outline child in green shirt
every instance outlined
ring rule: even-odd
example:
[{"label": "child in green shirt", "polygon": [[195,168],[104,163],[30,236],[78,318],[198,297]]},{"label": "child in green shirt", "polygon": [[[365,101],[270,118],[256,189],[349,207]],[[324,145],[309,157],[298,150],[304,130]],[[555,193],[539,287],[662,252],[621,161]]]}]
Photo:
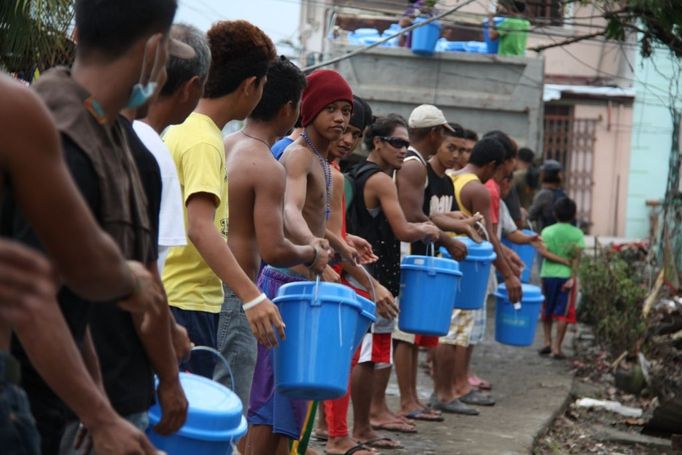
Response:
[{"label": "child in green shirt", "polygon": [[[568,198],[560,198],[554,205],[554,212],[558,222],[544,229],[541,234],[544,245],[539,247],[538,251],[544,258],[541,270],[542,287],[545,300],[542,310],[542,316],[545,338],[545,346],[538,352],[542,355],[550,354],[553,359],[565,359],[561,348],[566,331],[567,325],[575,323],[575,300],[577,288],[577,267],[581,251],[584,247],[584,236],[581,230],[569,224],[575,219],[576,211],[576,205],[574,201]],[[552,324],[557,323],[556,338],[552,341]]]},{"label": "child in green shirt", "polygon": [[521,56],[525,55],[530,22],[521,15],[525,12],[525,3],[517,0],[507,0],[498,4],[499,13],[506,17],[496,27],[492,15],[489,19],[490,35],[490,39],[495,40],[499,39],[498,51],[498,55],[507,56]]}]

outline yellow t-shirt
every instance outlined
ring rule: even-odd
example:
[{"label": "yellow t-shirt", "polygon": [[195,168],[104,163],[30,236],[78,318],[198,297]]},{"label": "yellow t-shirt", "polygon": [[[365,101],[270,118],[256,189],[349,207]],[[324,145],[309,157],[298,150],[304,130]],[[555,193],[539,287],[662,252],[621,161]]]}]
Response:
[{"label": "yellow t-shirt", "polygon": [[[185,226],[189,226],[186,205],[191,196],[198,193],[207,193],[213,195],[217,201],[215,225],[225,240],[227,239],[228,223],[227,200],[227,180],[222,132],[208,116],[193,112],[183,124],[171,127],[164,136],[164,141],[170,150],[177,169],[184,203],[184,212]],[[184,310],[220,313],[224,296],[221,280],[209,267],[189,239],[186,246],[170,248],[163,273],[163,281],[170,305]]]},{"label": "yellow t-shirt", "polygon": [[472,173],[463,173],[465,174],[454,175],[450,175],[453,182],[454,189],[456,201],[460,211],[469,217],[473,215],[463,204],[461,198],[461,193],[464,187],[469,183],[473,181],[480,181],[476,175]]}]

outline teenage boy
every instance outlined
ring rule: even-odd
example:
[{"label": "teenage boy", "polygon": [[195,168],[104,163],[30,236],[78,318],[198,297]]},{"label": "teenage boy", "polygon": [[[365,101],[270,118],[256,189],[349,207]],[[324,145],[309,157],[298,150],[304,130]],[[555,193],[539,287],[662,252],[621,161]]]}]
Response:
[{"label": "teenage boy", "polygon": [[[304,263],[317,273],[321,273],[329,260],[327,240],[318,238],[312,239],[308,245],[297,245],[285,238],[282,214],[285,185],[284,168],[272,156],[270,149],[275,140],[288,132],[298,118],[301,94],[306,84],[305,76],[294,64],[282,57],[270,66],[261,100],[249,116],[243,129],[227,137],[225,143],[229,201],[231,219],[228,243],[240,266],[252,281],[256,282],[261,262],[282,268]],[[225,288],[225,298],[220,316],[218,333],[219,349],[231,366],[237,395],[244,403],[248,403],[256,361],[257,343],[250,329],[242,307],[243,303],[229,288]],[[231,381],[223,366],[216,369],[216,379],[227,386]]]},{"label": "teenage boy", "polygon": [[[430,186],[427,160],[437,152],[445,138],[445,130],[453,130],[445,118],[441,110],[434,106],[425,104],[413,109],[408,121],[410,146],[403,165],[397,173],[396,183],[402,209],[408,222],[424,222],[431,221],[430,215],[443,214],[453,211],[453,197],[446,188],[445,192],[437,180]],[[395,367],[400,391],[401,413],[410,419],[430,421],[441,421],[442,417],[438,411],[432,411],[419,400],[417,389],[418,347],[431,349],[438,345],[438,337],[413,335],[397,330],[393,337],[395,341]],[[445,231],[440,231],[438,242],[447,248],[454,259],[461,260],[466,256],[466,246],[448,235]],[[417,242],[411,246],[411,254],[427,255],[427,247],[425,243]],[[447,227],[452,230],[451,224],[460,223],[452,217],[442,217],[441,222],[451,221]],[[425,192],[430,194],[425,199]],[[432,195],[437,199],[432,202]]]},{"label": "teenage boy", "polygon": [[562,188],[563,178],[562,166],[557,160],[545,160],[541,168],[541,188],[534,196],[532,204],[528,211],[528,220],[534,223],[534,227],[537,232],[541,232],[547,227],[556,223],[556,218],[554,214],[554,205],[558,200],[567,196]]},{"label": "teenage boy", "polygon": [[[239,265],[227,243],[227,180],[222,130],[229,121],[246,118],[260,100],[268,67],[276,55],[273,43],[260,29],[245,21],[219,21],[207,32],[212,59],[204,93],[195,110],[181,125],[171,127],[165,136],[165,142],[171,151],[178,171],[184,205],[184,215],[189,243],[185,247],[172,247],[167,256],[163,277],[170,305],[177,321],[187,328],[191,340],[196,344],[216,348],[220,312],[224,299],[223,282],[245,303],[244,309],[253,333],[261,343],[271,346],[276,344],[276,330],[283,338],[284,328],[277,308],[257,287]],[[189,363],[193,372],[213,378],[214,359],[204,356],[193,356]]]},{"label": "teenage boy", "polygon": [[462,168],[468,161],[471,151],[470,149],[467,149],[468,144],[465,135],[465,131],[459,124],[449,123],[452,130],[448,129],[445,130],[445,137],[438,150],[446,150],[453,155],[451,166],[447,169],[453,169],[457,170]]},{"label": "teenage boy", "polygon": [[[440,369],[438,373],[451,378],[450,388],[441,380],[432,401],[433,406],[447,411],[470,415],[477,415],[479,411],[466,405],[465,400],[472,404],[492,404],[489,398],[474,391],[468,380],[469,366],[471,354],[470,341],[474,324],[473,312],[454,310],[451,322],[450,333],[440,339],[440,344],[436,351],[436,362]],[[483,183],[493,177],[498,168],[504,162],[505,148],[495,139],[486,138],[475,145],[468,165],[453,175],[453,181],[456,200],[461,211],[470,216],[477,212],[483,215],[487,232],[493,233],[490,216],[490,195]],[[499,242],[495,236],[488,234],[497,254],[496,264],[503,272],[512,300],[517,301],[520,297],[520,282],[512,272],[504,256],[500,254],[501,250]]]},{"label": "teenage boy", "polygon": [[150,102],[145,118],[133,122],[134,129],[139,138],[154,157],[160,169],[162,185],[159,218],[158,249],[158,270],[162,276],[166,257],[170,247],[187,245],[183,215],[183,200],[176,167],[171,154],[160,135],[168,126],[182,123],[195,108],[202,94],[210,63],[210,50],[204,34],[192,26],[181,24],[174,24],[171,29],[171,37],[190,46],[195,54],[189,58],[169,57],[166,67],[166,82],[161,86],[159,94]]},{"label": "teenage boy", "polygon": [[[371,245],[365,240],[347,233],[346,220],[345,178],[338,168],[338,162],[350,154],[359,144],[362,139],[365,128],[371,123],[372,117],[371,109],[365,101],[354,95],[353,112],[346,130],[339,140],[331,145],[329,155],[332,166],[333,192],[332,212],[327,228],[338,236],[354,243],[359,252],[363,252],[361,262],[369,265],[379,259],[373,253]],[[365,447],[386,448],[396,448],[400,444],[387,438],[366,439],[364,444],[356,442],[349,434],[347,422],[347,414],[352,386],[345,396],[338,399],[325,401],[316,433],[317,437],[327,437],[326,454],[345,454],[350,450],[359,455],[365,455],[373,452]],[[389,318],[396,318],[397,308],[392,294],[375,279],[365,275],[358,265],[344,262],[335,266],[335,270],[342,275],[342,282],[349,285],[360,295],[374,300],[377,306],[377,313]],[[363,400],[371,400],[371,384],[355,384],[359,390],[355,394]],[[365,407],[367,414],[358,420],[368,422],[369,418],[369,408]],[[360,348],[353,358],[353,364],[357,363],[360,353]],[[369,289],[374,289],[374,294],[368,293]]]},{"label": "teenage boy", "polygon": [[[70,178],[58,142],[59,138],[48,112],[35,94],[28,89],[0,75],[0,91],[4,100],[0,112],[4,141],[0,151],[0,197],[14,198],[34,228],[56,266],[62,280],[80,295],[95,300],[116,300],[121,296],[129,296],[128,300],[118,304],[123,308],[140,312],[149,311],[151,306],[163,304],[159,290],[155,286],[151,276],[139,263],[126,263],[118,248],[109,236],[99,229]],[[95,448],[102,453],[131,452],[153,453],[153,449],[142,433],[117,416],[103,391],[95,384],[79,353],[56,301],[53,270],[41,255],[18,244],[1,240],[0,247],[2,285],[0,315],[0,367],[5,373],[0,380],[0,427],[15,430],[0,433],[0,445],[6,450],[35,454],[40,453],[40,438],[29,409],[29,403],[16,375],[20,367],[33,378],[34,367],[48,385],[82,421],[92,437]],[[19,366],[10,354],[10,334],[13,329],[31,363]],[[42,182],[49,191],[36,191],[36,181]],[[77,249],[69,240],[75,235],[80,241]],[[65,217],[55,226],[56,216]],[[144,288],[135,291],[138,284]]]},{"label": "teenage boy", "polygon": [[[349,173],[353,181],[353,201],[349,207],[348,220],[356,220],[348,226],[350,232],[368,240],[379,260],[368,267],[372,275],[397,298],[400,290],[400,241],[411,242],[421,240],[429,242],[439,239],[440,230],[430,222],[408,222],[399,202],[397,189],[391,175],[403,165],[409,143],[407,124],[401,116],[392,115],[377,119],[368,129],[365,136],[365,143],[370,152],[367,162],[356,165]],[[367,335],[363,341],[359,364],[353,369],[351,390],[354,410],[354,439],[360,442],[376,440],[379,436],[372,428],[408,432],[415,432],[414,426],[404,419],[391,412],[386,404],[385,393],[391,370],[391,335],[395,324],[394,320],[378,318],[371,335]],[[368,390],[372,391],[371,400],[362,394]]]},{"label": "teenage boy", "polygon": [[[301,105],[301,114],[303,131],[301,137],[288,147],[280,160],[286,170],[286,183],[284,195],[285,226],[290,240],[297,245],[309,245],[325,235],[327,222],[331,212],[332,183],[330,166],[327,157],[329,145],[340,138],[347,126],[352,110],[352,91],[347,82],[336,72],[329,70],[318,70],[308,75]],[[246,454],[287,454],[290,440],[298,441],[308,409],[308,401],[290,399],[274,390],[273,377],[272,348],[259,342],[256,367],[252,389],[248,417],[251,426],[247,437]],[[270,298],[274,298],[282,285],[292,282],[307,281],[314,275],[303,265],[286,268],[275,267],[268,265],[261,272],[258,282],[259,286]]]},{"label": "teenage boy", "polygon": [[[544,300],[542,317],[545,339],[545,346],[538,352],[542,355],[550,354],[552,358],[560,360],[566,358],[562,351],[562,345],[568,324],[575,324],[575,302],[577,291],[577,272],[581,252],[584,247],[584,236],[581,230],[571,224],[575,220],[576,210],[576,203],[568,198],[562,198],[554,203],[554,211],[557,222],[542,231],[541,236],[546,247],[540,246],[539,252],[546,259],[542,265],[541,272]],[[552,326],[556,321],[556,337],[552,339]]]},{"label": "teenage boy", "polygon": [[[176,8],[175,0],[153,0],[138,2],[104,0],[99,2],[78,1],[75,5],[79,41],[72,71],[59,68],[43,75],[35,88],[51,110],[62,136],[65,155],[76,183],[102,228],[111,235],[125,257],[149,264],[154,261],[154,243],[150,229],[150,216],[140,177],[134,164],[118,114],[123,107],[136,108],[145,103],[154,91],[149,83],[155,65],[165,65],[164,57],[168,44],[168,33]],[[154,400],[154,372],[159,378],[159,400],[165,415],[157,429],[163,433],[175,432],[184,423],[187,405],[180,384],[171,337],[170,312],[164,310],[146,322],[153,330],[143,330],[143,316],[129,314],[111,305],[94,305],[65,289],[59,296],[60,303],[85,359],[96,378],[100,378],[114,408],[141,430],[148,426],[147,410]],[[37,387],[32,394],[32,406],[43,422],[45,453],[52,453],[59,447],[65,422],[74,418],[61,410],[62,405],[41,382],[30,380]],[[69,428],[77,428],[79,423],[73,422]],[[97,358],[100,364],[101,376],[97,370]]]}]

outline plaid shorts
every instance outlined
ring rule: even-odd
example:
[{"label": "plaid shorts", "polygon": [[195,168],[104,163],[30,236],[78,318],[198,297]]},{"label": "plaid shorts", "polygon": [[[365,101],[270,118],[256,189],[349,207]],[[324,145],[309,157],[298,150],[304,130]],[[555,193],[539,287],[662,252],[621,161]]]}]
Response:
[{"label": "plaid shorts", "polygon": [[439,339],[440,343],[453,346],[468,347],[470,344],[470,339],[474,324],[473,311],[461,310],[457,309],[452,312],[450,327],[448,334]]},{"label": "plaid shorts", "polygon": [[480,343],[485,339],[487,316],[487,303],[484,301],[483,307],[481,309],[472,311],[473,323],[469,342],[472,346]]}]

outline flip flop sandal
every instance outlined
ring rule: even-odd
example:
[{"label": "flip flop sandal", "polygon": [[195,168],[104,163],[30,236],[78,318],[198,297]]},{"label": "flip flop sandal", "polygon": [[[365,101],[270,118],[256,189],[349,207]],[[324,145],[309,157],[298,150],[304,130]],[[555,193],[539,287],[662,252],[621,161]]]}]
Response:
[{"label": "flip flop sandal", "polygon": [[546,346],[541,349],[538,350],[538,354],[541,355],[550,355],[551,353],[551,347],[547,346]]},{"label": "flip flop sandal", "polygon": [[339,452],[330,452],[325,450],[324,454],[329,455],[351,455],[355,454],[355,453],[363,450],[366,451],[372,451],[372,448],[367,446],[364,444],[360,443],[344,452],[343,453]]},{"label": "flip flop sandal", "polygon": [[397,422],[391,422],[382,424],[378,425],[371,425],[374,430],[382,431],[386,431],[399,433],[412,434],[417,433],[416,427],[410,425],[405,423]]},{"label": "flip flop sandal", "polygon": [[459,399],[455,399],[447,403],[438,401],[436,404],[436,408],[444,412],[455,414],[475,416],[480,414],[479,411],[463,403]]},{"label": "flip flop sandal", "polygon": [[567,357],[563,354],[551,354],[550,357],[551,358],[555,360],[565,360]]},{"label": "flip flop sandal", "polygon": [[492,386],[488,381],[484,380],[479,377],[475,375],[468,377],[468,381],[471,386],[474,387],[478,388],[480,390],[492,390]]},{"label": "flip flop sandal", "polygon": [[426,409],[422,409],[420,410],[416,410],[404,415],[407,418],[411,420],[431,422],[440,422],[445,421],[443,417],[440,413],[436,414],[430,410]]},{"label": "flip flop sandal", "polygon": [[313,432],[311,436],[316,440],[322,442],[324,442],[328,441],[329,438],[328,434]]},{"label": "flip flop sandal", "polygon": [[380,449],[391,450],[395,450],[404,448],[404,446],[397,441],[387,437],[381,437],[373,439],[361,443],[371,448]]},{"label": "flip flop sandal", "polygon": [[485,406],[494,406],[496,402],[492,397],[482,394],[476,390],[472,390],[467,394],[459,398],[462,403],[470,405]]}]

